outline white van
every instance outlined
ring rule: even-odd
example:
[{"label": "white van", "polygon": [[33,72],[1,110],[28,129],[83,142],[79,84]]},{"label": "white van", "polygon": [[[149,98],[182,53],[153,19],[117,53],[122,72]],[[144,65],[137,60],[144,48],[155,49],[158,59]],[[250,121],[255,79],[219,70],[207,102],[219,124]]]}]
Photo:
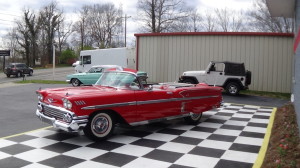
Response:
[{"label": "white van", "polygon": [[92,66],[97,65],[118,65],[127,68],[136,69],[136,55],[135,48],[110,48],[108,49],[104,49],[88,50],[84,50],[80,52],[80,59],[79,57],[80,62],[79,64],[75,66],[75,71],[76,73],[80,73],[88,71]]}]

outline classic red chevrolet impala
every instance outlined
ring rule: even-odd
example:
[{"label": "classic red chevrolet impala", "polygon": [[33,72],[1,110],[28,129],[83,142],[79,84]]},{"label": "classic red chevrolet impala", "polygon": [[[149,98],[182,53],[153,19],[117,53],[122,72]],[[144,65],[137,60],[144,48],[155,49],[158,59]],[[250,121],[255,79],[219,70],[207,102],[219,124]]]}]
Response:
[{"label": "classic red chevrolet impala", "polygon": [[39,100],[36,115],[44,122],[51,124],[56,128],[71,132],[76,132],[83,130],[86,136],[94,140],[100,140],[105,139],[112,134],[116,123],[125,123],[133,126],[172,119],[179,118],[184,118],[187,123],[194,124],[198,124],[203,112],[219,107],[222,101],[222,96],[221,94],[222,88],[218,87],[213,87],[203,84],[168,83],[154,84],[145,84],[141,76],[137,76],[136,71],[132,70],[114,70],[105,72],[100,78],[94,86],[58,88],[54,89],[37,90],[37,94]]}]

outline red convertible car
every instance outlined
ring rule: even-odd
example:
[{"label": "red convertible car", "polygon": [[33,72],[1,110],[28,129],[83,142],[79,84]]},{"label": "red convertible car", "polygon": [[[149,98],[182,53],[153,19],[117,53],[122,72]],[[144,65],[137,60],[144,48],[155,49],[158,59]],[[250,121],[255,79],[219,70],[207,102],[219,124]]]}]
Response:
[{"label": "red convertible car", "polygon": [[94,86],[74,87],[38,90],[37,93],[39,101],[36,115],[44,122],[51,124],[56,128],[64,130],[68,132],[77,132],[83,130],[86,136],[94,140],[102,140],[112,135],[116,123],[125,123],[133,126],[172,119],[179,118],[184,118],[187,123],[194,124],[198,124],[203,112],[220,107],[222,100],[221,90],[223,89],[219,87],[213,87],[203,84],[168,83],[154,84],[146,84],[141,77],[137,75],[135,70],[125,69],[121,70],[111,70],[104,73]]}]

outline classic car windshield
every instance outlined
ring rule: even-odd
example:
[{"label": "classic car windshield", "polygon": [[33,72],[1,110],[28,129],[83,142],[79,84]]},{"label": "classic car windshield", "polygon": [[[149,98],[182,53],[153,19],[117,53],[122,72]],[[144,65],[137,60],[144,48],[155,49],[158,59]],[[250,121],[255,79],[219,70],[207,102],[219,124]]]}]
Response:
[{"label": "classic car windshield", "polygon": [[104,68],[98,67],[93,67],[87,72],[92,73],[97,73],[102,72],[102,69]]},{"label": "classic car windshield", "polygon": [[113,87],[121,88],[122,87],[130,88],[139,86],[135,75],[129,73],[119,72],[105,72],[107,73],[103,73],[103,74],[100,78],[96,83],[96,85],[106,86]]}]

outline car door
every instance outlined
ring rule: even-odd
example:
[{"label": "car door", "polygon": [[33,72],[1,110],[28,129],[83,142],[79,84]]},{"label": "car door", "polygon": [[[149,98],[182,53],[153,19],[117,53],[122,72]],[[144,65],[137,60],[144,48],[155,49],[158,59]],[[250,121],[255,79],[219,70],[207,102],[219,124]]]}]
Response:
[{"label": "car door", "polygon": [[22,64],[23,70],[24,73],[29,74],[29,70],[30,71],[28,66],[26,64]]},{"label": "car door", "polygon": [[178,115],[180,114],[180,102],[176,101],[176,99],[174,99],[174,94],[171,90],[160,88],[149,89],[145,88],[147,89],[136,90],[135,92],[135,96],[137,101],[137,115],[141,121],[143,121],[148,120],[146,121],[162,118]]},{"label": "car door", "polygon": [[102,74],[102,73],[104,69],[100,67],[94,67],[90,69],[89,72],[85,73],[87,74],[83,76],[84,78],[84,84],[90,85],[95,84]]},{"label": "car door", "polygon": [[204,83],[208,83],[206,84],[211,85],[222,86],[225,80],[225,72],[224,74],[225,64],[223,63],[217,63],[213,65],[212,65],[211,69],[207,73],[206,78],[206,82]]}]

